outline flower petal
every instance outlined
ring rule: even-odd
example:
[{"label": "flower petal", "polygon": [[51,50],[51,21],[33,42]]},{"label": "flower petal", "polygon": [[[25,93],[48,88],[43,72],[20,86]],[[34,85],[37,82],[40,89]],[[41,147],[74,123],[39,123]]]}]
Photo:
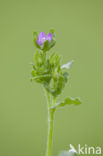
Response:
[{"label": "flower petal", "polygon": [[38,37],[42,39],[42,38],[46,38],[46,36],[44,32],[41,32]]},{"label": "flower petal", "polygon": [[44,43],[47,39],[47,38],[44,32],[41,32],[38,37],[37,40],[37,44],[41,46],[41,45],[45,44]]},{"label": "flower petal", "polygon": [[52,40],[52,34],[50,32],[47,36],[47,38],[49,41],[50,43]]}]

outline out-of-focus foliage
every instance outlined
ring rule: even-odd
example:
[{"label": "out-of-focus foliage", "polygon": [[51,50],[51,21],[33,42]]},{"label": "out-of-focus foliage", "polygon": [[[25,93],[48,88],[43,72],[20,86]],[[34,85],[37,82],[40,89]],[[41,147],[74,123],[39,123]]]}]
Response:
[{"label": "out-of-focus foliage", "polygon": [[65,151],[63,151],[59,153],[59,156],[77,156],[77,154],[73,152]]}]

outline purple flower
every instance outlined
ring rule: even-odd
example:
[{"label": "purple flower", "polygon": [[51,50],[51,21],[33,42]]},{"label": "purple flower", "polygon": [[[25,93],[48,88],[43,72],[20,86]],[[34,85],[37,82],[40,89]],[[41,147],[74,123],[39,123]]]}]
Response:
[{"label": "purple flower", "polygon": [[52,34],[50,33],[46,36],[44,32],[41,32],[38,37],[37,40],[37,44],[41,46],[45,43],[44,42],[48,40],[50,43],[52,40]]}]

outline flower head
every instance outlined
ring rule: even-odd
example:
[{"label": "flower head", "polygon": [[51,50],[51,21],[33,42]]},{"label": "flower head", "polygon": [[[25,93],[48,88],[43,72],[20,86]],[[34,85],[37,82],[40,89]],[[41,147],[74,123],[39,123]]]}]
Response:
[{"label": "flower head", "polygon": [[41,32],[38,37],[37,40],[37,44],[41,46],[45,43],[44,42],[48,40],[50,43],[52,40],[52,34],[50,33],[46,36],[44,32]]}]

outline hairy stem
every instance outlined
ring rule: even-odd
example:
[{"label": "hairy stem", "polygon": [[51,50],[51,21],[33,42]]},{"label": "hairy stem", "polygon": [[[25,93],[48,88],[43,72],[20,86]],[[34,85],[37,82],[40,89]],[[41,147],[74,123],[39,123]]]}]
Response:
[{"label": "hairy stem", "polygon": [[48,134],[47,143],[47,147],[46,156],[51,156],[52,152],[52,146],[53,138],[53,134],[54,120],[54,112],[56,112],[52,109],[51,108],[52,104],[54,107],[55,103],[55,101],[54,97],[51,105],[50,96],[47,92],[48,102]]},{"label": "hairy stem", "polygon": [[46,156],[51,156],[52,148],[53,132],[53,128],[54,120],[54,112],[50,110],[49,109],[49,114],[48,127],[48,134],[47,147],[47,151]]}]

